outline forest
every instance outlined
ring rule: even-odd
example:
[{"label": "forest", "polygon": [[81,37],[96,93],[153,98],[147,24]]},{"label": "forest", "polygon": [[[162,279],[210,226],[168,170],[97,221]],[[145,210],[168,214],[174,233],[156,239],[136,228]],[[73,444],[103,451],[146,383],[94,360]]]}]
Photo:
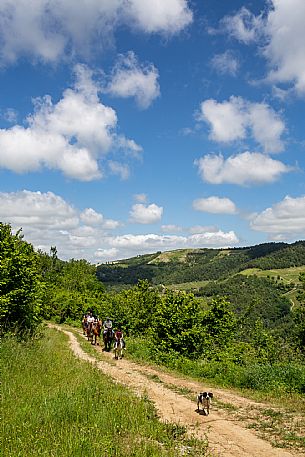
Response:
[{"label": "forest", "polygon": [[[36,252],[31,244],[25,241],[21,231],[13,234],[10,225],[0,223],[0,304],[1,336],[14,335],[19,339],[30,338],[42,331],[42,323],[50,320],[79,327],[83,314],[89,310],[102,319],[109,316],[124,329],[131,355],[186,372],[192,371],[198,377],[212,378],[223,385],[266,390],[277,389],[305,393],[305,271],[298,276],[297,305],[293,306],[286,295],[296,284],[285,285],[282,281],[270,277],[244,276],[238,273],[242,265],[266,267],[277,265],[305,265],[305,242],[299,242],[289,246],[281,243],[234,250],[228,255],[220,255],[218,250],[202,250],[194,254],[187,254],[188,268],[180,269],[186,271],[185,280],[190,271],[201,268],[205,275],[213,279],[195,293],[160,287],[150,278],[134,277],[135,284],[121,290],[108,289],[101,279],[101,270],[83,260],[62,261],[58,258],[56,246],[52,246],[49,253]],[[161,275],[170,270],[170,261],[166,265],[148,264],[154,268],[161,268]],[[133,264],[133,272],[140,266],[141,258],[135,258]],[[159,253],[145,258],[155,263]],[[229,270],[237,273],[228,276]]]},{"label": "forest", "polygon": [[263,270],[294,267],[305,265],[305,241],[299,241],[290,245],[285,243],[267,243],[251,247],[228,249],[207,249],[185,250],[179,258],[174,251],[165,259],[158,253],[133,258],[113,263],[98,265],[97,274],[104,284],[136,284],[139,279],[146,279],[155,284],[176,284],[194,281],[224,279],[233,274],[249,268],[259,268]]}]

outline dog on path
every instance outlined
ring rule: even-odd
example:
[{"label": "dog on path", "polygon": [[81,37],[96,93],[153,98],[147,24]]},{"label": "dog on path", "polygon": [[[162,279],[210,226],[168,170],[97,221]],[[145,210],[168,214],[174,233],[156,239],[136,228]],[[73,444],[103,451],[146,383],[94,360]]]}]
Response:
[{"label": "dog on path", "polygon": [[211,400],[213,397],[213,393],[211,392],[202,392],[198,394],[197,399],[197,410],[200,414],[200,407],[201,405],[202,409],[204,415],[209,415],[209,412],[211,404]]}]

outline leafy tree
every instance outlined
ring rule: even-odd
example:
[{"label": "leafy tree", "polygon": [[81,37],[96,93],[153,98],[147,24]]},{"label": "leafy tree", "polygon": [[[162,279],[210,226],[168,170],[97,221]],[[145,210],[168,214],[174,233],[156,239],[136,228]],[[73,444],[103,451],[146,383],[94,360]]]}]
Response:
[{"label": "leafy tree", "polygon": [[226,349],[229,345],[234,337],[237,323],[236,316],[232,310],[230,302],[226,298],[218,297],[213,299],[208,310],[205,313],[202,321],[202,325],[204,329],[206,345],[206,349],[211,355],[215,354],[220,350]]},{"label": "leafy tree", "polygon": [[236,313],[247,318],[243,324],[246,340],[247,338],[248,330],[253,327],[253,323],[258,319],[262,319],[266,327],[272,328],[285,319],[289,319],[290,311],[290,303],[288,299],[282,295],[282,290],[271,280],[267,278],[263,278],[252,276],[247,277],[243,275],[236,275],[223,282],[211,282],[204,287],[200,289],[200,294],[207,297],[226,296],[232,305]]},{"label": "leafy tree", "polygon": [[293,315],[295,326],[295,335],[297,347],[305,354],[305,304],[301,304],[294,312]]},{"label": "leafy tree", "polygon": [[305,354],[305,273],[301,273],[299,277],[301,284],[301,290],[298,295],[298,299],[300,304],[293,312],[293,318],[295,326],[294,330],[297,347]]},{"label": "leafy tree", "polygon": [[1,332],[5,333],[9,331],[18,331],[20,334],[28,332],[33,333],[35,329],[41,320],[42,296],[44,288],[39,271],[37,254],[35,252],[32,245],[24,241],[20,231],[13,235],[10,224],[0,223],[0,312]]},{"label": "leafy tree", "polygon": [[90,264],[85,260],[76,260],[72,259],[65,262],[58,259],[56,247],[51,247],[50,255],[39,251],[39,256],[41,272],[47,284],[44,296],[43,318],[49,319],[56,316],[60,322],[64,322],[66,319],[79,320],[84,312],[94,308],[94,313],[99,314],[99,303],[104,294],[104,285],[96,278],[96,267]]},{"label": "leafy tree", "polygon": [[151,337],[157,349],[161,351],[175,351],[190,357],[197,352],[201,352],[201,336],[202,332],[201,325],[202,311],[198,302],[193,295],[182,292],[176,293],[168,290],[163,296],[156,309],[152,320],[151,329]]},{"label": "leafy tree", "polygon": [[262,320],[257,320],[254,324],[254,326],[251,332],[252,338],[251,337],[253,347],[256,351],[256,357],[260,364],[267,363],[273,363],[278,360],[279,350],[278,344],[272,334],[265,329]]},{"label": "leafy tree", "polygon": [[112,315],[116,322],[120,322],[124,329],[131,335],[141,335],[146,334],[151,325],[152,318],[160,301],[160,297],[156,290],[152,288],[147,280],[139,280],[137,286],[110,297],[112,304]]}]

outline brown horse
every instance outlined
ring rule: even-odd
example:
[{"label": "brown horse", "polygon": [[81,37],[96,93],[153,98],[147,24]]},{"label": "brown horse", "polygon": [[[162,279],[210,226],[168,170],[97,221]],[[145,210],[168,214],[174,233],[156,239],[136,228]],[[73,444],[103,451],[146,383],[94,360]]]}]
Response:
[{"label": "brown horse", "polygon": [[97,345],[99,345],[99,343],[101,332],[102,324],[101,320],[97,320],[97,321],[93,323],[92,330],[92,335],[93,333],[92,340],[92,344]]},{"label": "brown horse", "polygon": [[92,345],[93,343],[93,323],[89,322],[91,323],[87,323],[86,333],[88,341],[91,341]]},{"label": "brown horse", "polygon": [[103,351],[105,351],[109,352],[111,349],[111,347],[113,339],[113,330],[110,328],[103,330],[103,335],[104,347]]}]

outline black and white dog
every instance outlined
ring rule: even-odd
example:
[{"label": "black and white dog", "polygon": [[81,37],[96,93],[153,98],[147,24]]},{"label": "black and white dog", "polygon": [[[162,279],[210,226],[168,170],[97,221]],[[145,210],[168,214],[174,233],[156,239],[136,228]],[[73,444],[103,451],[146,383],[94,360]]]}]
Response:
[{"label": "black and white dog", "polygon": [[211,392],[201,392],[197,397],[197,408],[199,413],[200,411],[200,405],[202,406],[202,410],[205,415],[208,415],[209,413],[210,408],[211,404],[211,400],[213,397],[213,393]]}]

